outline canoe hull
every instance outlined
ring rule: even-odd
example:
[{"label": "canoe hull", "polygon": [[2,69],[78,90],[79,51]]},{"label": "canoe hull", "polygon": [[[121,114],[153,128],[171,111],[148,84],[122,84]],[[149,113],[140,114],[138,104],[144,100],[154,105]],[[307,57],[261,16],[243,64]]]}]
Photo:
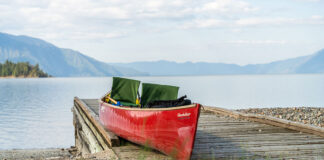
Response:
[{"label": "canoe hull", "polygon": [[105,127],[119,136],[135,143],[147,146],[158,150],[177,159],[190,159],[195,138],[200,109],[200,105],[197,104],[179,107],[159,109],[137,109],[118,107],[102,102],[100,104],[99,118],[101,122]]}]

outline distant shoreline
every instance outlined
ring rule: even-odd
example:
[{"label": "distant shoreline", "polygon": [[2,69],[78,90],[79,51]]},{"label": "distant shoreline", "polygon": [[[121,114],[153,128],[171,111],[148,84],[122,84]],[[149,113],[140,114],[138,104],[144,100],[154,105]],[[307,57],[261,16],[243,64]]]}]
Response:
[{"label": "distant shoreline", "polygon": [[0,75],[0,79],[21,79],[34,78],[50,78],[48,77],[39,77],[25,76],[16,76],[18,77],[14,76],[9,76],[1,77]]},{"label": "distant shoreline", "polygon": [[21,78],[40,77],[49,77],[52,76],[48,74],[41,70],[38,64],[34,65],[33,65],[28,62],[19,62],[15,63],[8,60],[7,60],[3,63],[4,64],[0,63],[0,77],[9,78]]}]

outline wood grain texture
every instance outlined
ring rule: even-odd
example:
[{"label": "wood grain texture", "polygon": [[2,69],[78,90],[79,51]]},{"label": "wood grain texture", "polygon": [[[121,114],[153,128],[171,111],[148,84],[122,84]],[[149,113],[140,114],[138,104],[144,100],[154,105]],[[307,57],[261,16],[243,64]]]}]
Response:
[{"label": "wood grain texture", "polygon": [[[205,107],[205,110],[202,110],[199,120],[193,153],[191,159],[324,159],[324,138],[317,135],[285,128],[288,126],[278,126],[270,125],[262,121],[256,121],[248,120],[240,114],[222,108],[212,109]],[[157,151],[148,151],[135,144],[129,143],[125,146],[113,147],[113,149],[120,159],[137,159],[145,154],[145,159],[168,159],[170,158]],[[82,101],[92,110],[98,110],[98,101],[88,99]],[[316,131],[321,131],[321,127],[320,129]]]},{"label": "wood grain texture", "polygon": [[79,136],[86,145],[85,144],[86,148],[91,152],[89,153],[95,153],[103,151],[103,147],[98,143],[97,138],[95,134],[94,135],[92,130],[91,132],[91,129],[87,124],[80,114],[80,113],[75,106],[74,108],[74,112],[76,115],[77,120],[81,126],[77,133],[80,134],[77,136]]},{"label": "wood grain texture", "polygon": [[102,136],[95,127],[90,121],[87,117],[81,110],[76,107],[72,108],[75,110],[76,114],[76,115],[81,116],[81,117],[87,126],[92,132],[96,139],[99,143],[103,150],[105,150],[109,149],[109,144],[107,144],[107,143]]},{"label": "wood grain texture", "polygon": [[324,137],[324,128],[298,122],[291,121],[274,117],[267,116],[263,115],[247,114],[238,112],[237,111],[229,110],[223,108],[213,107],[207,107],[205,106],[204,108],[209,111],[220,114],[232,117],[238,119],[244,119],[250,121],[264,123],[262,124],[267,124],[280,127],[294,130],[302,132],[314,134],[319,136]]},{"label": "wood grain texture", "polygon": [[[109,145],[110,146],[116,146],[120,145],[119,139],[116,135],[111,132],[106,130],[101,124],[98,117],[98,114],[97,114],[90,109],[87,104],[83,103],[85,102],[81,100],[77,97],[75,97],[74,100],[74,105],[79,107],[85,114],[87,117],[96,128],[100,134],[104,137],[104,139]],[[99,105],[97,101],[97,106]]]}]

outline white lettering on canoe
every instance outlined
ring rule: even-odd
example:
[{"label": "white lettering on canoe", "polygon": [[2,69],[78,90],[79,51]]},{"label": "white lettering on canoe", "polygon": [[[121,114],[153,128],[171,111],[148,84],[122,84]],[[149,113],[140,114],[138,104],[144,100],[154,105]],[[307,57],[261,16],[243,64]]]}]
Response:
[{"label": "white lettering on canoe", "polygon": [[191,115],[191,113],[178,113],[177,116],[180,117],[187,117]]}]

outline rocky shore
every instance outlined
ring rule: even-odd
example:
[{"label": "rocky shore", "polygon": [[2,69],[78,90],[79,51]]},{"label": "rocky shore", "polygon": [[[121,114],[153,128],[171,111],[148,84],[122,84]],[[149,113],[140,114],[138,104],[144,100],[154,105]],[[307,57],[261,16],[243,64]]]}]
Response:
[{"label": "rocky shore", "polygon": [[23,160],[21,159],[28,160],[111,160],[118,159],[113,155],[111,150],[108,150],[96,153],[90,154],[82,154],[79,152],[77,150],[73,145],[71,148],[67,148],[39,149],[22,149],[4,150],[0,150],[0,160]]},{"label": "rocky shore", "polygon": [[26,149],[22,150],[18,149],[13,149],[15,150],[0,150],[0,160],[16,160],[20,159],[35,160],[44,160],[42,159],[51,160],[68,160],[72,158],[73,156],[71,153],[70,149]]},{"label": "rocky shore", "polygon": [[324,127],[324,108],[306,107],[294,107],[292,108],[258,108],[242,109],[236,110],[236,111],[248,114],[256,114],[270,116],[288,120],[292,121],[301,122],[301,123],[313,125],[319,127]]}]

